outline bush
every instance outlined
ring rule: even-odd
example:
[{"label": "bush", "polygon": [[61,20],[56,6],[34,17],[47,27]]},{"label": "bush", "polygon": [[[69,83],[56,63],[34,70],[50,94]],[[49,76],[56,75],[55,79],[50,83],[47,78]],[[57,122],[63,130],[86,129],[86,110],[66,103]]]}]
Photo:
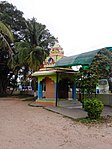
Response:
[{"label": "bush", "polygon": [[84,108],[84,110],[88,112],[88,117],[91,119],[96,119],[100,118],[100,116],[104,106],[103,107],[103,103],[96,98],[91,98],[93,99],[84,99],[84,104],[83,102]]}]

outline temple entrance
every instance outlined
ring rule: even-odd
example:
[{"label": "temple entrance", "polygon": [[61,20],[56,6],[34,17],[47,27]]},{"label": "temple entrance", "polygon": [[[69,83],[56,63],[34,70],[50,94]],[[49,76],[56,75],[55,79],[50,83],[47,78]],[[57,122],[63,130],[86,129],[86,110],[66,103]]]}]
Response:
[{"label": "temple entrance", "polygon": [[64,80],[60,80],[58,86],[58,98],[63,99],[67,99],[72,98],[72,93],[73,95],[72,91],[73,87],[73,82],[68,79],[62,79]]},{"label": "temple entrance", "polygon": [[55,88],[54,81],[48,77],[46,77],[41,81],[42,87],[42,98],[55,98]]}]

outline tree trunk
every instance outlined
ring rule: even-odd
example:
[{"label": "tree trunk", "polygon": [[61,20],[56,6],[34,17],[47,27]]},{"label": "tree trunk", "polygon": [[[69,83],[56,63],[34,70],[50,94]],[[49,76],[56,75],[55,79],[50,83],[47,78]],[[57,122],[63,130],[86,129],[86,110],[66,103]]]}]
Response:
[{"label": "tree trunk", "polygon": [[34,97],[37,97],[37,87],[36,82],[36,78],[34,76],[33,80],[34,90]]},{"label": "tree trunk", "polygon": [[0,96],[6,95],[7,83],[8,85],[7,76],[6,75],[0,75]]}]

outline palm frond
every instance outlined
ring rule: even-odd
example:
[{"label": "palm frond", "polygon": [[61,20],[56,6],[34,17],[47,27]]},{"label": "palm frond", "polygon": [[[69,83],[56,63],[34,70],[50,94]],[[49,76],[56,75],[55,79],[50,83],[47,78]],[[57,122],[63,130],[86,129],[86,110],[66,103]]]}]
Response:
[{"label": "palm frond", "polygon": [[12,43],[14,40],[13,35],[10,29],[6,26],[0,21],[0,30],[1,34],[3,34],[9,38]]}]

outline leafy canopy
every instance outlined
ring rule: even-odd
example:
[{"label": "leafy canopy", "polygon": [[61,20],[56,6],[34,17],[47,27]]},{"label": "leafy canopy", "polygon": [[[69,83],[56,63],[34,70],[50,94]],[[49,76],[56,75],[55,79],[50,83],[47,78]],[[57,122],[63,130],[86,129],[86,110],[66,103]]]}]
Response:
[{"label": "leafy canopy", "polygon": [[12,46],[13,38],[13,36],[9,28],[6,26],[0,21],[0,95],[2,94],[6,94],[7,89],[7,85],[8,86],[10,81],[9,81],[12,76],[12,72],[11,74],[10,72],[13,66],[12,61],[13,63],[14,50]]},{"label": "leafy canopy", "polygon": [[26,22],[25,18],[23,16],[23,12],[18,10],[16,7],[9,3],[5,1],[0,1],[0,19],[4,24],[8,24],[10,27],[13,34],[14,34],[15,40],[16,41],[24,40],[25,35],[24,31],[25,33],[26,26],[25,22]]}]

